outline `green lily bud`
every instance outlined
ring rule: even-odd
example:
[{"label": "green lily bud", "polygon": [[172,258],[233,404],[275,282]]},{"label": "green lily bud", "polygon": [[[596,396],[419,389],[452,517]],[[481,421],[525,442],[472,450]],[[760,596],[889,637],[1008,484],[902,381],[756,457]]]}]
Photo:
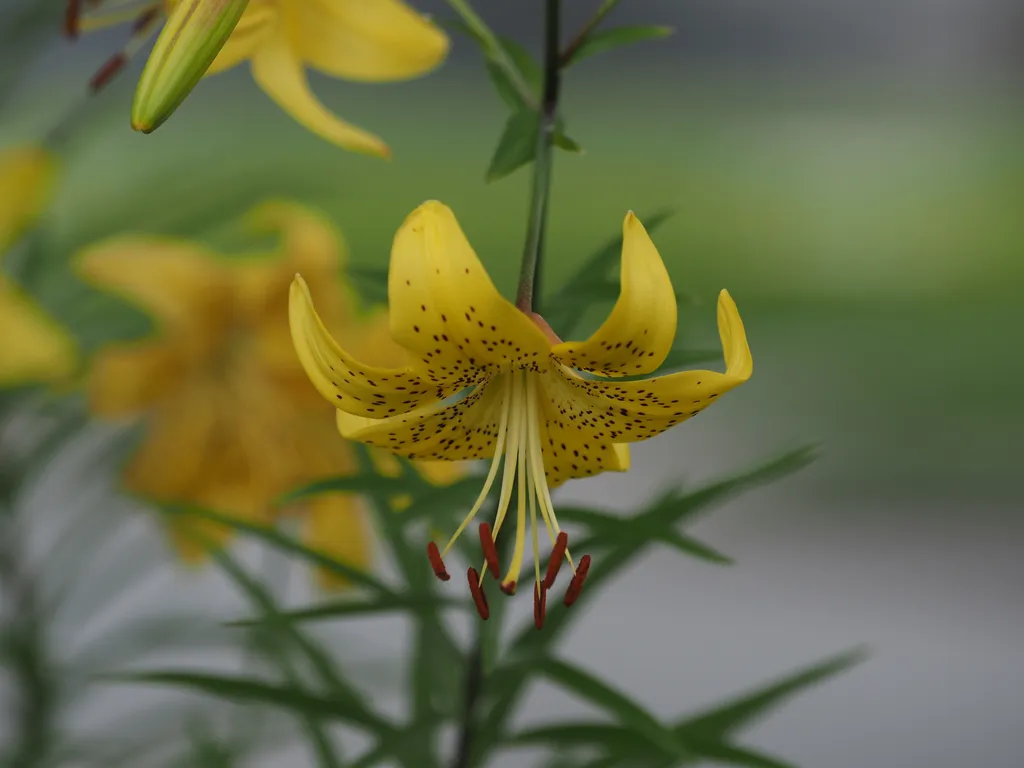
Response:
[{"label": "green lily bud", "polygon": [[173,7],[149,57],[137,87],[131,113],[132,129],[146,133],[152,132],[169,118],[207,71],[230,36],[248,5],[249,0],[179,0]]}]

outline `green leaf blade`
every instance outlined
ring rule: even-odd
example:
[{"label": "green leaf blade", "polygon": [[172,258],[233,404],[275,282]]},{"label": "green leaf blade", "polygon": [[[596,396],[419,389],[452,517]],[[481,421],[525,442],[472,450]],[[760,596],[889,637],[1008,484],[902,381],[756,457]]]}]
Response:
[{"label": "green leaf blade", "polygon": [[670,35],[675,31],[671,27],[659,25],[627,25],[604,31],[590,33],[580,45],[573,50],[571,55],[563,62],[563,67],[567,68],[589,57],[627,45],[650,40],[662,39]]},{"label": "green leaf blade", "polygon": [[511,115],[508,119],[492,158],[485,178],[488,183],[494,182],[511,174],[533,160],[536,154],[538,135],[539,116],[533,110],[524,110]]}]

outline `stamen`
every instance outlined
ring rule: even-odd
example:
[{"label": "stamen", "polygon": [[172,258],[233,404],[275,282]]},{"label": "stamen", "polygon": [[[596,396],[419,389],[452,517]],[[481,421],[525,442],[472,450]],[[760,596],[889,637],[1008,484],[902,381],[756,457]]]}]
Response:
[{"label": "stamen", "polygon": [[542,583],[536,583],[534,593],[534,617],[535,625],[538,630],[542,630],[544,622],[546,609],[546,600],[547,590]]},{"label": "stamen", "polygon": [[[508,439],[515,440],[514,429],[512,436],[508,436],[509,414],[511,405],[509,393],[510,387],[507,380],[504,387],[506,391],[499,423],[499,429],[495,447],[495,453],[486,479],[483,487],[473,506],[451,537],[444,549],[444,555],[448,552],[461,534],[477,514],[488,496],[496,476],[501,457]],[[499,506],[499,510],[503,510],[507,504],[507,500],[511,493],[511,488],[506,489],[506,483],[503,477]],[[491,538],[496,538],[502,515],[499,514],[498,522]],[[506,455],[505,468],[505,477],[508,475],[508,460]]]},{"label": "stamen", "polygon": [[89,87],[94,92],[99,91],[125,66],[128,61],[128,57],[122,53],[118,53],[107,60],[104,64],[89,81]]},{"label": "stamen", "polygon": [[485,593],[480,583],[480,576],[475,568],[469,567],[467,574],[470,590],[479,615],[484,620],[489,619],[489,609]]},{"label": "stamen", "polygon": [[527,521],[526,472],[527,442],[526,438],[527,414],[522,390],[523,378],[525,374],[513,373],[516,379],[513,389],[512,418],[511,424],[517,445],[517,458],[512,465],[513,472],[518,464],[519,470],[517,477],[517,505],[516,528],[512,560],[503,581],[517,581],[523,564]]},{"label": "stamen", "polygon": [[155,6],[138,15],[132,16],[135,20],[132,30],[132,37],[122,50],[110,58],[105,63],[89,82],[90,89],[94,92],[98,91],[113,79],[138,51],[142,49],[158,25],[162,17],[159,6]]},{"label": "stamen", "polygon": [[450,576],[446,569],[441,555],[436,544],[432,541],[427,544],[427,552],[430,563],[434,573],[437,578],[442,581],[448,581]]},{"label": "stamen", "polygon": [[501,581],[499,587],[503,593],[509,596],[515,595],[517,588],[517,581]]},{"label": "stamen", "polygon": [[543,585],[546,590],[551,589],[555,582],[567,547],[567,532],[560,532],[557,537],[556,542],[551,552],[548,563]]},{"label": "stamen", "polygon": [[482,522],[479,527],[479,532],[481,545],[485,558],[487,569],[496,580],[500,578],[500,570],[499,557],[491,531],[490,525],[486,522]]},{"label": "stamen", "polygon": [[77,38],[79,33],[79,25],[81,13],[81,4],[82,0],[69,0],[65,9],[64,26],[64,33],[66,37],[73,39]]},{"label": "stamen", "polygon": [[590,554],[583,556],[579,563],[574,576],[567,590],[564,601],[565,607],[570,607],[579,597],[591,563]]}]

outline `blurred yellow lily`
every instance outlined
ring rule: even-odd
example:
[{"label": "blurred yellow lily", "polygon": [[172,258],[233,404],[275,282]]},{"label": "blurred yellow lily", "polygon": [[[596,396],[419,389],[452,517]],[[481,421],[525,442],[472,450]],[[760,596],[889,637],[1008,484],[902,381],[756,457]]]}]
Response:
[{"label": "blurred yellow lily", "polygon": [[[501,467],[502,475],[496,521],[479,526],[485,566],[508,594],[514,593],[523,564],[526,534],[532,532],[535,616],[539,628],[543,623],[546,599],[564,556],[574,573],[564,603],[573,604],[590,567],[589,555],[574,564],[548,492],[569,479],[629,469],[628,443],[650,438],[693,416],[751,376],[752,361],[742,322],[730,294],[722,290],[718,303],[718,321],[727,372],[691,371],[625,382],[609,378],[653,373],[662,363],[673,345],[677,321],[675,294],[660,255],[639,220],[630,212],[624,220],[620,296],[605,323],[585,342],[561,342],[539,315],[526,315],[499,294],[449,209],[438,202],[428,202],[416,209],[398,230],[391,253],[389,280],[390,331],[393,339],[411,353],[412,364],[404,368],[377,368],[334,339],[314,307],[307,281],[296,275],[290,293],[290,323],[294,344],[306,373],[324,398],[336,406],[336,421],[342,436],[415,459],[448,460],[493,459],[482,492],[442,552],[431,541],[427,552],[437,577],[448,580],[443,558],[480,509]],[[516,530],[511,562],[502,577],[494,541],[503,526],[514,486],[517,490]],[[482,575],[470,567],[469,584],[481,617],[489,616]],[[538,510],[554,547],[542,579],[538,537]],[[582,378],[580,370],[603,377]]]},{"label": "blurred yellow lily", "polygon": [[[352,295],[338,277],[343,255],[339,236],[323,217],[292,204],[270,202],[251,213],[250,222],[257,230],[281,233],[283,250],[269,257],[224,258],[188,241],[135,236],[120,237],[94,245],[76,257],[76,266],[86,280],[139,305],[151,314],[159,327],[156,336],[136,342],[113,344],[97,353],[89,373],[88,392],[91,410],[100,417],[149,416],[148,432],[143,443],[126,468],[124,482],[129,491],[158,501],[193,503],[250,521],[270,522],[278,512],[273,501],[298,485],[358,470],[351,444],[339,441],[326,416],[330,413],[303,372],[291,344],[287,320],[287,285],[297,269],[309,275],[310,284],[332,307],[325,319],[336,332],[367,355],[391,363],[403,352],[389,340],[385,317],[380,312],[358,318]],[[363,568],[369,562],[370,546],[360,498],[338,493],[309,498],[282,513],[304,515],[305,537],[310,545]],[[202,561],[205,550],[173,526],[171,537],[185,561]],[[203,531],[216,542],[224,542],[230,531],[212,524]],[[432,466],[421,468],[428,480],[434,479]],[[337,582],[320,573],[325,586]]]},{"label": "blurred yellow lily", "polygon": [[[72,339],[19,288],[0,272],[0,388],[64,378],[73,372],[76,361],[76,351]],[[0,152],[0,259],[41,213],[48,200],[54,174],[54,161],[41,147],[25,146]]]},{"label": "blurred yellow lily", "polygon": [[[380,138],[335,116],[320,103],[310,89],[305,70],[307,66],[336,77],[363,82],[389,82],[419,77],[439,66],[448,52],[448,37],[428,20],[400,0],[252,0],[206,74],[221,72],[248,59],[256,83],[300,124],[323,138],[349,150],[387,158],[390,149]],[[69,0],[67,29],[72,35],[129,21],[133,23],[133,38],[127,47],[108,61],[91,81],[94,88],[101,87],[115,75],[180,2],[203,2],[207,0],[155,0],[128,8],[119,0],[81,4],[83,0]]]}]

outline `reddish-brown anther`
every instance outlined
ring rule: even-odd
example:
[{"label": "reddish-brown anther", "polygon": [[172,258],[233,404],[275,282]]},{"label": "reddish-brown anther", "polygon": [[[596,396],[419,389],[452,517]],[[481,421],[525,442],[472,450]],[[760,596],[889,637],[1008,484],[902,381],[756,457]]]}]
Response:
[{"label": "reddish-brown anther", "polygon": [[74,39],[78,37],[81,12],[81,0],[69,0],[65,9],[64,24],[64,33],[66,37]]},{"label": "reddish-brown anther", "polygon": [[92,91],[97,91],[104,87],[127,63],[127,58],[123,53],[119,53],[110,58],[90,80],[89,85]]},{"label": "reddish-brown anther", "polygon": [[560,532],[552,549],[543,582],[545,590],[550,589],[554,584],[567,548],[567,533]]},{"label": "reddish-brown anther", "polygon": [[546,601],[547,589],[542,583],[535,583],[534,598],[534,617],[535,625],[538,630],[542,630],[544,622],[546,609]]},{"label": "reddish-brown anther", "polygon": [[565,607],[570,607],[578,598],[581,591],[591,563],[590,555],[584,555],[581,559],[577,567],[576,572],[567,590],[564,601]]},{"label": "reddish-brown anther", "polygon": [[482,588],[480,582],[480,576],[476,568],[470,567],[467,573],[470,590],[476,607],[481,619],[486,620],[489,618],[489,609],[485,593]]},{"label": "reddish-brown anther", "polygon": [[507,595],[512,596],[516,594],[517,588],[517,582],[512,581],[510,582],[501,582],[499,586],[502,592]]},{"label": "reddish-brown anther", "polygon": [[490,525],[484,521],[479,527],[480,541],[488,570],[495,579],[500,579],[500,566],[498,554],[492,534]]},{"label": "reddish-brown anther", "polygon": [[427,546],[427,552],[430,563],[434,573],[437,578],[442,581],[448,581],[450,576],[446,569],[443,561],[437,546],[434,542],[429,542]]}]

